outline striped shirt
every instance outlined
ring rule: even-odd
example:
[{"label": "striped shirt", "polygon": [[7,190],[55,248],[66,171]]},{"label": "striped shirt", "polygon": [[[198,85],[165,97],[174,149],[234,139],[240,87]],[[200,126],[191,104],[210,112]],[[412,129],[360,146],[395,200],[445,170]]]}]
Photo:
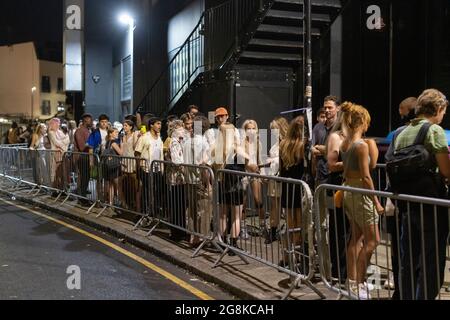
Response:
[{"label": "striped shirt", "polygon": [[[425,140],[424,145],[427,150],[433,154],[444,153],[449,154],[448,144],[445,132],[441,126],[435,124],[430,127],[427,135]],[[411,121],[411,123],[408,127],[404,129],[396,139],[395,144],[395,151],[413,145],[418,134],[421,128],[428,120],[419,118]]]}]

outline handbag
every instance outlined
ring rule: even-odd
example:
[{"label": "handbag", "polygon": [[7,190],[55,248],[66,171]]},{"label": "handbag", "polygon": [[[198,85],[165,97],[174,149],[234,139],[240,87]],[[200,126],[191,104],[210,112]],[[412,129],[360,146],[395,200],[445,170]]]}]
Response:
[{"label": "handbag", "polygon": [[335,207],[340,209],[341,208],[343,207],[343,203],[344,193],[342,190],[338,190],[334,195],[334,201]]},{"label": "handbag", "polygon": [[107,148],[103,153],[102,157],[105,165],[108,170],[115,170],[121,167],[121,162],[116,152],[112,147],[112,143],[110,141]]}]

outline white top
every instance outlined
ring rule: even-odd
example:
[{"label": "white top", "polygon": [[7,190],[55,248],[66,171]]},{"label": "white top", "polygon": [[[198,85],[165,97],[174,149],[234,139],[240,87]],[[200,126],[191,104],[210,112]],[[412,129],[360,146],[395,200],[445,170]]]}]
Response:
[{"label": "white top", "polygon": [[125,136],[122,144],[123,152],[123,157],[126,159],[123,159],[124,168],[122,169],[127,173],[132,173],[136,171],[136,162],[132,159],[130,158],[134,158],[134,154],[135,144],[137,143],[138,139],[137,135],[134,132],[132,135],[128,137],[128,140]]},{"label": "white top", "polygon": [[196,135],[192,138],[189,138],[184,145],[183,153],[184,157],[184,164],[203,165],[205,164],[210,165],[212,162],[210,150],[210,146],[206,137],[206,136]]},{"label": "white top", "polygon": [[[217,129],[211,128],[206,131],[204,135],[210,147],[210,149],[214,146],[219,135],[219,130]],[[241,135],[239,129],[235,128],[234,131],[234,137],[236,140],[238,144],[241,144],[242,143],[241,139]]]},{"label": "white top", "polygon": [[107,130],[104,130],[100,129],[101,136],[102,142],[101,141],[102,147],[105,147],[106,143],[107,134],[108,134]]},{"label": "white top", "polygon": [[51,149],[56,151],[57,150],[64,152],[66,152],[70,143],[70,139],[69,136],[64,134],[61,130],[56,130],[58,131],[49,131],[48,133],[48,137],[50,141],[51,145]]},{"label": "white top", "polygon": [[183,142],[177,139],[172,139],[171,141],[170,148],[169,146],[170,151],[171,161],[175,164],[182,164],[184,163],[183,150]]},{"label": "white top", "polygon": [[265,175],[276,176],[278,175],[279,171],[279,150],[280,144],[281,143],[277,142],[272,147],[269,152],[269,157],[268,161],[270,161],[270,170],[265,170]]},{"label": "white top", "polygon": [[150,132],[148,132],[140,138],[136,146],[135,151],[141,154],[140,157],[147,160],[147,164],[143,167],[146,172],[150,172],[149,168],[152,162],[156,160],[163,160],[163,143],[160,137],[156,138],[156,139],[152,136]]}]

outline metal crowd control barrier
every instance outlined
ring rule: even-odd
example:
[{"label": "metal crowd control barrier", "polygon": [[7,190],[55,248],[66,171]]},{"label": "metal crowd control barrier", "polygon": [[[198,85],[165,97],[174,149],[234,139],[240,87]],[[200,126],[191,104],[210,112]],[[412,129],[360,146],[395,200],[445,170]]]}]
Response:
[{"label": "metal crowd control barrier", "polygon": [[28,144],[24,143],[20,144],[4,144],[0,145],[0,149],[7,148],[28,148]]},{"label": "metal crowd control barrier", "polygon": [[183,240],[188,234],[191,245],[196,248],[192,258],[196,257],[207,244],[211,244],[222,253],[223,250],[217,243],[214,231],[215,218],[214,196],[213,190],[214,184],[214,174],[211,168],[204,166],[200,166],[185,164],[178,164],[162,161],[152,161],[150,168],[146,162],[139,168],[139,181],[142,186],[143,200],[143,211],[145,215],[141,220],[138,225],[145,219],[149,219],[155,223],[147,235],[152,235],[160,223],[170,228],[171,238],[175,240]]},{"label": "metal crowd control barrier", "polygon": [[[314,222],[312,218],[312,211],[313,197],[309,186],[303,181],[228,170],[219,170],[216,176],[216,216],[219,244],[226,249],[213,266],[218,266],[226,254],[237,255],[245,262],[247,257],[289,275],[291,279],[291,286],[284,298],[286,299],[297,286],[302,282],[314,291],[321,299],[326,297],[310,282],[314,275],[315,262],[314,237]],[[244,232],[250,225],[259,232]]]},{"label": "metal crowd control barrier", "polygon": [[[343,297],[351,299],[390,299],[399,300],[450,299],[450,295],[442,289],[445,279],[450,280],[450,275],[446,261],[449,232],[450,201],[409,195],[401,195],[346,186],[322,185],[316,189],[314,200],[315,224],[320,225],[319,209],[329,198],[334,199],[332,207],[327,206],[330,224],[321,230],[316,229],[319,248],[319,261],[321,277],[327,288]],[[377,214],[372,201],[375,195],[383,205],[387,203],[384,217]],[[328,239],[320,239],[325,235]],[[331,258],[328,263],[327,256]]]},{"label": "metal crowd control barrier", "polygon": [[25,165],[31,168],[31,174],[27,176],[25,182],[32,187],[29,193],[31,194],[37,189],[35,196],[39,194],[42,190],[52,191],[54,196],[56,197],[55,203],[64,191],[65,178],[64,165],[63,158],[64,160],[64,152],[55,150],[38,150],[23,149],[19,150],[23,155],[23,158],[27,159]]},{"label": "metal crowd control barrier", "polygon": [[375,186],[375,190],[382,191],[386,191],[387,187],[388,180],[386,170],[386,165],[384,164],[377,164],[376,168],[373,173],[372,175],[373,177],[373,181]]},{"label": "metal crowd control barrier", "polygon": [[140,185],[138,175],[139,169],[142,164],[146,165],[147,161],[145,159],[110,155],[104,155],[100,157],[98,169],[98,179],[97,184],[100,203],[103,207],[102,211],[96,216],[99,217],[105,214],[113,217],[120,213],[127,212],[140,217],[144,215],[142,209],[146,205],[143,199],[148,198],[145,188]]},{"label": "metal crowd control barrier", "polygon": [[63,204],[67,202],[71,198],[76,198],[81,206],[89,208],[87,212],[88,214],[98,202],[100,198],[100,194],[98,186],[98,180],[100,163],[98,155],[78,152],[66,152],[63,157],[63,161],[62,165],[64,178],[62,191],[54,202],[58,201],[61,196],[66,195]]},{"label": "metal crowd control barrier", "polygon": [[18,176],[19,166],[18,159],[19,161],[18,152],[18,148],[7,148],[2,146],[0,149],[0,155],[1,159],[0,164],[0,173],[3,178],[2,180],[2,184],[4,188],[16,187],[18,180],[14,177]]}]

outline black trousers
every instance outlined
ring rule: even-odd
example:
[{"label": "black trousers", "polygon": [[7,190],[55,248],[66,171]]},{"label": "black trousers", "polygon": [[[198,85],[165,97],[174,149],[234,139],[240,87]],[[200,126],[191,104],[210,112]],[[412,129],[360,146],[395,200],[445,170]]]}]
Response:
[{"label": "black trousers", "polygon": [[78,176],[78,194],[82,197],[86,197],[87,195],[87,191],[90,179],[90,167],[89,156],[80,155],[80,156],[77,162]]},{"label": "black trousers", "polygon": [[445,208],[437,208],[436,213],[433,206],[424,205],[422,210],[416,205],[410,206],[409,210],[405,210],[405,206],[403,205],[399,207],[402,213],[401,225],[400,250],[401,254],[400,261],[401,264],[399,281],[401,290],[400,295],[403,300],[434,300],[438,295],[443,284],[445,271],[447,242],[449,235],[449,223],[448,210]]}]

